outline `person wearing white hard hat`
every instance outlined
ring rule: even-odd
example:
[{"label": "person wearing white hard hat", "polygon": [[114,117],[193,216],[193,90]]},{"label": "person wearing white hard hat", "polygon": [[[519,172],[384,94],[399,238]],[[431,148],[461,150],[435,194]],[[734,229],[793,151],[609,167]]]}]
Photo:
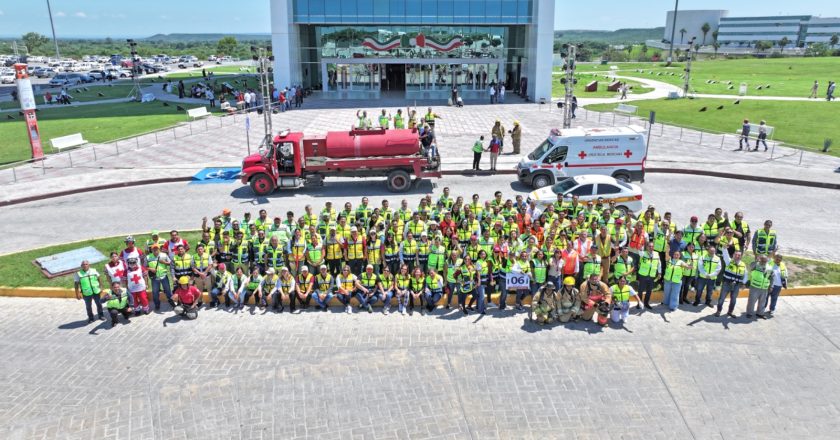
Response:
[{"label": "person wearing white hard hat", "polygon": [[327,265],[321,265],[319,268],[319,273],[315,277],[315,290],[312,296],[320,309],[324,311],[328,311],[329,301],[333,298],[335,290],[335,286],[332,274],[329,273]]},{"label": "person wearing white hard hat", "polygon": [[295,313],[296,307],[296,303],[300,302],[301,309],[305,309],[308,308],[314,291],[315,277],[310,272],[308,266],[302,266],[296,280],[295,293],[290,298],[290,311]]}]

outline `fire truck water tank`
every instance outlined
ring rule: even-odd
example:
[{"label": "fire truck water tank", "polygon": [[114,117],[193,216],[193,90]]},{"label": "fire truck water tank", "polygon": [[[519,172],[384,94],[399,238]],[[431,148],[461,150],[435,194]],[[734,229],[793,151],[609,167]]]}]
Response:
[{"label": "fire truck water tank", "polygon": [[282,177],[278,179],[278,187],[283,188],[293,188],[299,186],[300,182],[300,178],[290,177]]},{"label": "fire truck water tank", "polygon": [[417,131],[405,129],[396,129],[392,130],[372,130],[368,132],[356,131],[328,132],[326,138],[326,156],[332,158],[370,157],[381,156],[404,156],[418,154],[419,150],[419,137]]}]

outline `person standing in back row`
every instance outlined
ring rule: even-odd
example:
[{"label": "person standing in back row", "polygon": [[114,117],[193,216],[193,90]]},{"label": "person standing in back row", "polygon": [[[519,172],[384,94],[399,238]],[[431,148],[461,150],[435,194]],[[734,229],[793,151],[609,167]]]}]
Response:
[{"label": "person standing in back row", "polygon": [[744,119],[743,122],[741,133],[739,140],[739,147],[738,151],[743,150],[745,142],[747,146],[747,150],[749,150],[749,135],[751,130],[751,126],[748,119]]}]

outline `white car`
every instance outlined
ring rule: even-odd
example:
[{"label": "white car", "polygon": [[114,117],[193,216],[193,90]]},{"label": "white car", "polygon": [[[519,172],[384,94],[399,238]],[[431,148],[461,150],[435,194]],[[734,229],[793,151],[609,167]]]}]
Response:
[{"label": "white car", "polygon": [[642,190],[638,185],[621,181],[609,176],[599,175],[583,175],[567,178],[551,186],[541,188],[529,193],[528,201],[534,200],[538,206],[544,207],[557,201],[558,194],[562,194],[564,199],[570,200],[573,195],[577,195],[580,202],[596,201],[601,199],[605,204],[614,201],[618,210],[625,212],[639,213],[644,210]]},{"label": "white car", "polygon": [[15,81],[15,75],[14,71],[5,71],[7,72],[0,73],[0,83],[5,84],[13,84]]}]

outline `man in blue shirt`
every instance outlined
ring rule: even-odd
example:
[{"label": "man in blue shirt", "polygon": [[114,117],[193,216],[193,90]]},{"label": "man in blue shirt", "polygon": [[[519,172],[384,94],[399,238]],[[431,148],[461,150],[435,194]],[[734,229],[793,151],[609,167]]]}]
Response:
[{"label": "man in blue shirt", "polygon": [[674,234],[673,238],[669,241],[668,248],[668,254],[669,258],[673,258],[675,252],[681,252],[685,250],[687,243],[682,240],[683,235],[683,231],[677,230]]}]

